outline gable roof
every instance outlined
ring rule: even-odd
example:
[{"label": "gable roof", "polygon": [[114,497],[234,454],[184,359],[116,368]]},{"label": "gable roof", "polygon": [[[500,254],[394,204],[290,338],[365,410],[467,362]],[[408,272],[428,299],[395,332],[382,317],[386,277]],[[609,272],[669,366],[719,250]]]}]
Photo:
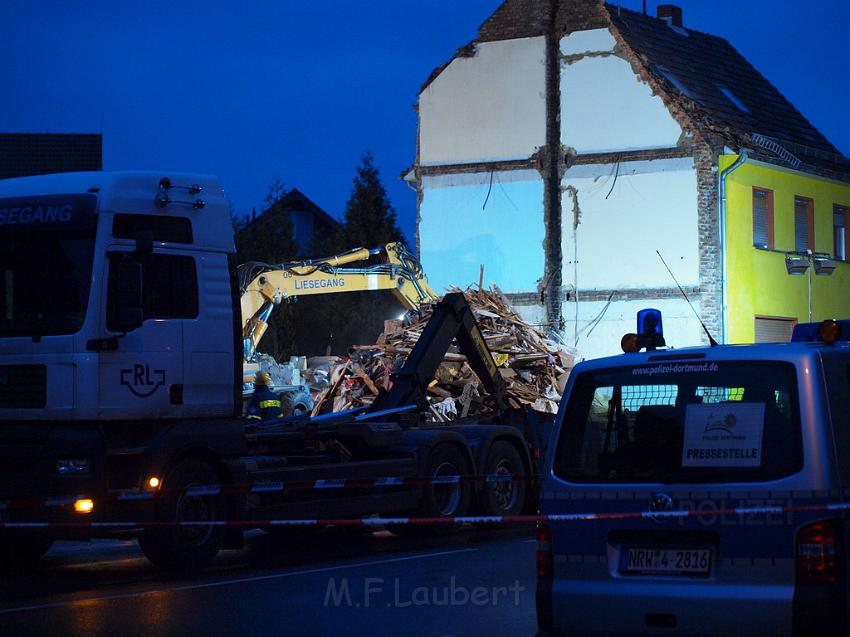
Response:
[{"label": "gable roof", "polygon": [[339,225],[341,222],[333,217],[296,188],[291,188],[278,202],[289,210],[296,210],[309,212],[323,221],[330,225]]},{"label": "gable roof", "polygon": [[606,5],[612,26],[655,79],[663,84],[670,99],[697,120],[739,147],[746,147],[789,164],[799,163],[822,169],[850,173],[850,161],[810,122],[755,68],[726,39],[685,28],[672,28],[666,21],[637,12]]},{"label": "gable roof", "polygon": [[0,133],[0,179],[55,173],[94,171],[102,171],[102,134],[60,134]]},{"label": "gable roof", "polygon": [[[805,166],[818,172],[850,180],[850,161],[725,39],[682,27],[673,28],[664,20],[595,0],[556,0],[557,14],[551,17],[552,0],[506,0],[480,27],[477,39],[458,50],[454,57],[474,56],[475,43],[546,35],[553,27],[558,37],[576,30],[609,28],[622,45],[623,52],[643,73],[667,105],[710,139],[718,138],[735,150],[749,149],[760,158],[797,168]],[[449,63],[435,70],[423,86],[424,90]]]},{"label": "gable roof", "polygon": [[[303,211],[311,213],[320,220],[328,225],[335,226],[340,224],[341,222],[333,217],[296,188],[292,188],[276,201],[279,206],[272,206],[278,210],[295,211]],[[271,207],[249,221],[247,225],[250,225],[259,219],[271,209]]]}]

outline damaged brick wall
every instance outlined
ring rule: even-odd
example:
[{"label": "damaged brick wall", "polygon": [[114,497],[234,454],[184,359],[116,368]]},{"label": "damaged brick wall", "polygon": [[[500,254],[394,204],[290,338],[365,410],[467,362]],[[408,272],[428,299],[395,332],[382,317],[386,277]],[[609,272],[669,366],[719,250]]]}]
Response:
[{"label": "damaged brick wall", "polygon": [[[722,301],[723,271],[721,259],[719,228],[718,175],[716,160],[719,149],[713,149],[707,142],[695,143],[694,158],[697,175],[698,196],[699,267],[700,285],[699,312],[705,325],[714,338],[720,343],[722,337],[723,312]],[[708,338],[704,337],[704,343],[708,344]]]},{"label": "damaged brick wall", "polygon": [[551,20],[551,0],[507,0],[479,27],[478,42],[496,41],[544,35],[549,27]]}]

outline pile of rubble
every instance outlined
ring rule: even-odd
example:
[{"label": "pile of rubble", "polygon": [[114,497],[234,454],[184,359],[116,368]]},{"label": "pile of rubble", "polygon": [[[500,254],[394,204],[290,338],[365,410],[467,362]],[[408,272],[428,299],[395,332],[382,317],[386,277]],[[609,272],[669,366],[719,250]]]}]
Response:
[{"label": "pile of rubble", "polygon": [[[528,406],[543,413],[555,413],[569,373],[574,363],[573,351],[563,345],[547,338],[544,333],[521,319],[495,285],[489,291],[467,289],[464,293],[472,308],[486,342],[492,352],[506,386],[506,399],[511,408]],[[433,311],[434,304],[425,304],[416,315],[405,320],[386,321],[384,332],[373,345],[353,346],[350,357],[310,359],[303,375],[311,386],[319,390],[312,415],[338,411],[369,404],[380,391],[389,388],[393,371],[399,369],[416,343]],[[445,421],[491,411],[495,405],[484,389],[463,355],[453,347],[446,355],[433,381],[429,384],[428,393],[433,421]]]}]

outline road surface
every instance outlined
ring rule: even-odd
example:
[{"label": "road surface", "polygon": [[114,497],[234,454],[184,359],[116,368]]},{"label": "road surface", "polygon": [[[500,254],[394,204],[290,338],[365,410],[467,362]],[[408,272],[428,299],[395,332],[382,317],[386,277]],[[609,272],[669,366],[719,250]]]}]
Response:
[{"label": "road surface", "polygon": [[144,558],[134,541],[97,541],[90,543],[57,543],[35,573],[6,575],[0,583],[0,635],[48,634],[91,635],[113,634],[128,635],[246,634],[259,635],[477,635],[534,635],[536,630],[534,604],[534,541],[530,529],[466,530],[453,536],[424,539],[398,538],[387,532],[359,533],[349,529],[328,528],[308,538],[277,538],[257,532],[249,535],[245,551],[224,551],[210,568],[189,577],[159,574]]}]

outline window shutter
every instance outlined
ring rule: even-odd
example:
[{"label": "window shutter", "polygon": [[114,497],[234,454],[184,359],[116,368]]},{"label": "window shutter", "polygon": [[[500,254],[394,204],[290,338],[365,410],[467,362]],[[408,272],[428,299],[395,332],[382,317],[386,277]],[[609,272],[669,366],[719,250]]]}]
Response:
[{"label": "window shutter", "polygon": [[795,227],[795,251],[806,252],[809,247],[808,206],[808,201],[795,198],[795,215],[794,219]]},{"label": "window shutter", "polygon": [[790,342],[793,330],[796,323],[795,319],[773,318],[763,318],[755,317],[755,343],[764,343]]},{"label": "window shutter", "polygon": [[769,248],[768,227],[768,193],[764,191],[754,190],[753,193],[753,246],[766,249]]}]

